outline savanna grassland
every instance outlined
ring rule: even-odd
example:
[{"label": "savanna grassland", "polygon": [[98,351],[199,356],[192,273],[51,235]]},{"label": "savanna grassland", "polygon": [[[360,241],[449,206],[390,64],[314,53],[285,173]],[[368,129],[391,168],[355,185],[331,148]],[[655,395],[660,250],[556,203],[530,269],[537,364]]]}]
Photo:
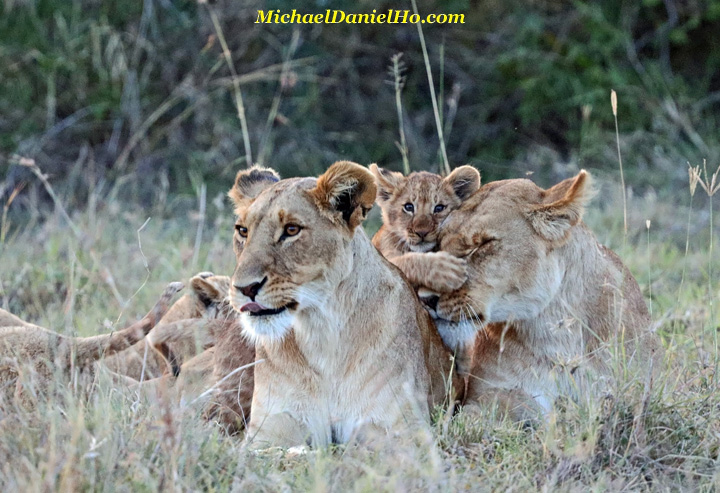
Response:
[{"label": "savanna grassland", "polygon": [[[342,447],[299,455],[279,450],[253,455],[202,417],[197,401],[145,400],[100,372],[93,394],[81,399],[70,389],[33,412],[0,413],[0,488],[4,491],[225,491],[592,490],[717,490],[720,485],[720,214],[718,198],[720,155],[720,2],[588,2],[530,1],[476,6],[466,2],[418,2],[420,11],[465,12],[466,25],[424,29],[429,56],[424,57],[416,26],[259,26],[252,23],[258,8],[291,9],[290,2],[99,2],[5,1],[0,12],[0,306],[32,322],[68,334],[90,335],[112,330],[144,315],[167,282],[186,279],[200,271],[231,274],[233,210],[225,196],[236,171],[251,161],[274,167],[284,176],[317,175],[337,158],[401,169],[441,171],[446,163],[439,148],[436,118],[443,126],[449,165],[474,164],[487,180],[528,176],[544,187],[585,168],[596,177],[599,192],[584,218],[602,242],[617,251],[639,281],[666,351],[666,366],[660,379],[650,382],[645,375],[626,374],[609,394],[588,396],[579,402],[559,402],[545,425],[526,428],[488,415],[478,421],[436,412],[431,434],[403,443],[378,443],[373,449]],[[340,2],[308,2],[307,10],[394,8],[398,5]],[[434,112],[425,66],[430,65],[439,110]],[[609,90],[618,93],[617,134]],[[370,234],[380,226],[376,210],[365,225]]]}]

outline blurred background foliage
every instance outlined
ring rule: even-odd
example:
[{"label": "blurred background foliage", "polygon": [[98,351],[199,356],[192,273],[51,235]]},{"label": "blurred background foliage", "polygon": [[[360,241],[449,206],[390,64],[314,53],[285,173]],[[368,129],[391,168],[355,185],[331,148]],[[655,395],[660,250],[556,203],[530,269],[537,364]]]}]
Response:
[{"label": "blurred background foliage", "polygon": [[[388,70],[393,54],[403,52],[403,113],[412,169],[439,170],[438,140],[418,32],[415,25],[325,25],[303,26],[254,24],[258,9],[365,12],[412,8],[409,1],[291,0],[198,2],[190,0],[3,0],[0,4],[0,177],[0,203],[5,203],[16,188],[27,184],[15,198],[15,209],[44,191],[27,169],[16,164],[17,156],[32,158],[62,191],[68,208],[84,206],[94,192],[102,199],[111,189],[125,199],[145,205],[182,196],[194,197],[201,183],[206,183],[209,199],[227,190],[236,171],[247,165],[230,72],[211,15],[216,15],[227,42],[244,101],[253,160],[278,169],[283,176],[318,174],[337,158],[401,169],[395,93]],[[590,2],[555,0],[419,1],[420,13],[464,13],[464,25],[424,26],[452,166],[470,163],[481,169],[485,180],[521,176],[530,172],[546,184],[582,167],[601,175],[617,175],[614,119],[610,104],[610,89],[618,91],[620,136],[627,181],[632,188],[669,192],[687,184],[687,162],[717,164],[720,157],[720,0],[659,0]]]}]

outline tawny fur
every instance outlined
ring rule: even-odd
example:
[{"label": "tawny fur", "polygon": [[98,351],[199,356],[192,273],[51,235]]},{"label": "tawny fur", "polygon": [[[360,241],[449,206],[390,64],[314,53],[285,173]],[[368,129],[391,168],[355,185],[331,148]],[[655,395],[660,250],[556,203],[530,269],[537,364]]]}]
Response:
[{"label": "tawny fur", "polygon": [[545,191],[525,179],[500,181],[485,185],[448,218],[442,229],[441,250],[468,260],[469,280],[459,290],[439,296],[434,313],[441,335],[450,346],[472,348],[469,385],[465,406],[470,409],[496,401],[516,419],[523,419],[551,409],[556,396],[589,392],[603,381],[611,381],[614,369],[623,367],[648,376],[661,368],[663,350],[658,336],[649,329],[650,317],[638,284],[616,255],[601,245],[581,220],[585,205],[592,195],[589,174],[583,172]]},{"label": "tawny fur", "polygon": [[183,363],[214,344],[214,332],[217,326],[228,317],[233,317],[233,312],[228,299],[230,280],[229,276],[217,276],[210,272],[203,272],[192,277],[189,282],[191,290],[176,301],[144,340],[123,351],[102,360],[101,364],[116,373],[128,376],[136,380],[146,380],[159,377],[170,372],[177,375]]},{"label": "tawny fur", "polygon": [[[56,374],[69,381],[74,369],[86,381],[91,381],[95,362],[104,357],[126,349],[140,340],[151,330],[167,311],[175,294],[183,288],[183,283],[171,283],[166,288],[158,302],[144,318],[126,328],[107,334],[90,337],[68,337],[25,322],[23,325],[0,327],[0,400],[7,402],[14,401],[31,408],[35,401],[46,393]],[[7,312],[3,312],[3,318],[8,320]]]},{"label": "tawny fur", "polygon": [[239,321],[239,312],[233,311],[229,298],[230,277],[205,273],[194,276],[190,281],[192,292],[178,300],[146,338],[151,353],[158,355],[165,367],[172,367],[172,372],[161,377],[148,379],[141,383],[138,378],[119,379],[123,384],[152,398],[161,394],[166,398],[171,396],[193,399],[210,389],[204,413],[207,418],[219,424],[231,435],[242,430],[249,419],[253,388],[253,366],[237,371],[255,361],[255,348],[243,337]]},{"label": "tawny fur", "polygon": [[[371,173],[355,163],[338,162],[319,178],[277,180],[276,173],[258,167],[239,173],[231,193],[238,216],[234,241],[237,263],[233,278],[232,305],[242,311],[241,322],[244,332],[256,345],[255,385],[247,440],[255,447],[299,445],[309,443],[316,446],[347,442],[371,429],[398,431],[429,422],[429,408],[455,394],[445,382],[459,383],[452,377],[450,356],[413,291],[397,270],[379,254],[359,226],[375,200],[376,192]],[[276,313],[258,310],[282,310]]]},{"label": "tawny fur", "polygon": [[369,169],[373,173],[377,187],[377,203],[382,208],[383,225],[373,238],[373,243],[381,253],[401,270],[414,287],[424,286],[436,292],[448,292],[459,288],[467,280],[466,261],[443,252],[434,252],[438,237],[438,228],[450,212],[458,208],[464,200],[478,189],[480,182],[479,172],[470,166],[463,166],[456,169],[446,178],[427,172],[415,172],[406,177],[399,173],[383,169],[372,164]]}]

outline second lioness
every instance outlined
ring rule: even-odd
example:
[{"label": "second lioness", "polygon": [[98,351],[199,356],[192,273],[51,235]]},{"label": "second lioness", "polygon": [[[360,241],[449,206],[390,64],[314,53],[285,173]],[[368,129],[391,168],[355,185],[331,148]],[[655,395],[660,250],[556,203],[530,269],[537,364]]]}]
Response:
[{"label": "second lioness", "polygon": [[468,260],[468,281],[458,290],[433,298],[424,298],[432,308],[440,332],[449,347],[472,347],[472,361],[466,407],[471,409],[495,401],[515,419],[533,418],[539,410],[548,411],[557,396],[586,395],[594,385],[609,381],[618,368],[650,377],[661,367],[663,350],[658,335],[651,330],[649,313],[637,282],[615,253],[599,244],[593,233],[582,222],[584,208],[592,193],[589,174],[582,172],[546,190],[525,179],[503,180],[485,185],[448,218],[444,225],[440,246],[442,250]]},{"label": "second lioness", "polygon": [[402,276],[381,256],[359,226],[375,200],[376,189],[372,176],[364,167],[348,162],[337,162],[320,177],[281,180],[271,169],[255,168],[240,172],[230,193],[238,217],[234,241],[237,263],[232,282],[232,305],[242,313],[241,322],[245,334],[256,342],[255,386],[248,435],[253,447],[310,445],[323,447],[331,443],[344,443],[371,430],[393,431],[428,422],[430,407],[453,395],[446,387],[446,381],[453,382],[450,357],[427,314]]}]

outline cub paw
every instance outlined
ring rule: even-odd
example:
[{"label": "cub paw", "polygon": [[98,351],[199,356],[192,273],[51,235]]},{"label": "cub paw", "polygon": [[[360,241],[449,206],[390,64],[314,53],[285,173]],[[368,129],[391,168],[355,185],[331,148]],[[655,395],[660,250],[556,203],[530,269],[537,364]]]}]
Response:
[{"label": "cub paw", "polygon": [[433,290],[439,292],[450,292],[459,289],[467,280],[467,260],[456,257],[446,252],[435,252],[426,254],[430,263],[430,268],[426,285]]}]

